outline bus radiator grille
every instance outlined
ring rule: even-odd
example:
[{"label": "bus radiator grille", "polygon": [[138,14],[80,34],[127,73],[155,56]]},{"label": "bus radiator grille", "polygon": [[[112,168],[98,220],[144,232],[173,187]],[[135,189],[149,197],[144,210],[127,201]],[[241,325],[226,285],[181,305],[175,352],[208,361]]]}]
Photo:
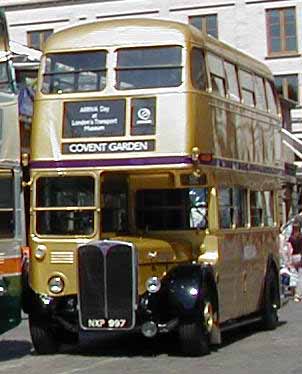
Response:
[{"label": "bus radiator grille", "polygon": [[133,246],[128,243],[109,241],[101,241],[79,247],[78,261],[79,275],[79,295],[80,319],[82,328],[87,329],[131,329],[134,325],[134,308],[136,297],[136,281],[134,265],[135,252]]}]

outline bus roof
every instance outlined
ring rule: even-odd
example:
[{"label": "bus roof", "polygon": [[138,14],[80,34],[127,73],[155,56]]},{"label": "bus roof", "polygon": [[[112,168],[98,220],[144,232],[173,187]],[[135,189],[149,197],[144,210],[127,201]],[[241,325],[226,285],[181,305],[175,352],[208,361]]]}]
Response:
[{"label": "bus roof", "polygon": [[268,78],[272,78],[272,74],[266,65],[247,54],[227,44],[200,31],[193,26],[183,23],[165,19],[143,18],[127,18],[120,19],[92,22],[61,30],[52,35],[47,41],[44,48],[44,53],[52,53],[57,52],[93,49],[97,49],[115,46],[134,46],[164,44],[183,44],[188,41],[204,47],[211,51],[223,56],[230,61],[235,62],[240,65],[251,69],[257,71]]}]

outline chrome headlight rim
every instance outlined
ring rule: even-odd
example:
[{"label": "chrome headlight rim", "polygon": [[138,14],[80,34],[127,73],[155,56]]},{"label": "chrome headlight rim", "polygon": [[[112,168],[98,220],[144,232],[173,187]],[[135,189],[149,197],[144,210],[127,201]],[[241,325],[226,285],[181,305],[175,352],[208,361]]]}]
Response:
[{"label": "chrome headlight rim", "polygon": [[62,293],[64,289],[65,285],[64,281],[62,277],[58,275],[54,275],[48,279],[48,288],[51,293],[56,295]]},{"label": "chrome headlight rim", "polygon": [[151,293],[156,293],[160,290],[161,286],[161,282],[160,278],[156,277],[157,276],[153,276],[148,278],[145,284],[146,290]]},{"label": "chrome headlight rim", "polygon": [[47,247],[45,245],[41,244],[39,244],[36,248],[34,252],[34,255],[36,259],[41,261],[42,260],[45,258],[47,250]]}]

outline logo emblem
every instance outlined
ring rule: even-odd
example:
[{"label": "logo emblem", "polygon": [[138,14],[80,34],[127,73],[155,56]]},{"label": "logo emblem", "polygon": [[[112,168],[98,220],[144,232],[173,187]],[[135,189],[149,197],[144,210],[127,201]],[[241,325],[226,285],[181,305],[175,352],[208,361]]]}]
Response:
[{"label": "logo emblem", "polygon": [[151,114],[151,110],[148,108],[140,108],[137,113],[138,118],[143,121],[147,121],[150,120]]}]

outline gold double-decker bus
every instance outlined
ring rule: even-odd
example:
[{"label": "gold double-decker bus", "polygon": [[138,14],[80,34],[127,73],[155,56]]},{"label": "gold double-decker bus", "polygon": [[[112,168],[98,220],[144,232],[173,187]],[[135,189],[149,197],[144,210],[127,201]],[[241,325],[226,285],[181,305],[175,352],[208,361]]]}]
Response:
[{"label": "gold double-decker bus", "polygon": [[187,355],[200,355],[209,352],[211,343],[220,343],[221,332],[233,326],[259,320],[268,330],[277,327],[279,305],[278,220],[278,204],[277,195],[284,170],[281,153],[279,106],[271,73],[266,66],[253,58],[185,24],[159,19],[124,19],[81,25],[54,34],[46,43],[40,69],[33,118],[30,169],[31,198],[29,296],[29,319],[31,336],[36,351],[41,354],[56,352],[62,342],[76,342],[80,331],[140,330],[144,336],[151,338],[161,333],[178,332],[182,352]]}]

